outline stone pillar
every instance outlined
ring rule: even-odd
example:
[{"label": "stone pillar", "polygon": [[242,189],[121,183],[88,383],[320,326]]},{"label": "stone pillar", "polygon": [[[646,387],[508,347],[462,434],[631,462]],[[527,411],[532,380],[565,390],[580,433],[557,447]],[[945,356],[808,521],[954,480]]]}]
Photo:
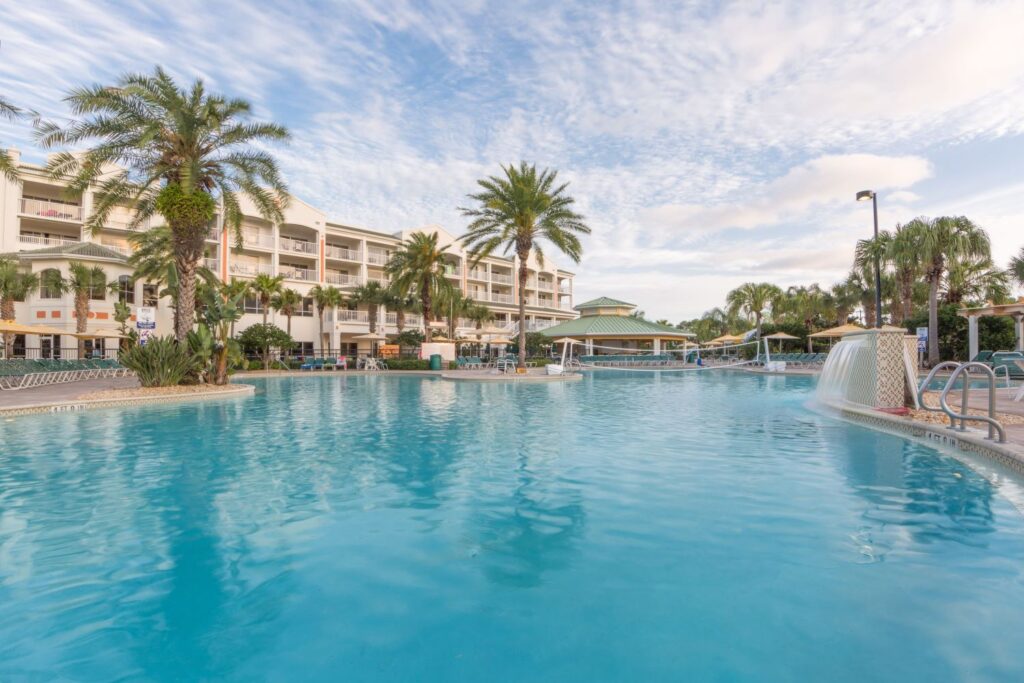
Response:
[{"label": "stone pillar", "polygon": [[1020,352],[1024,352],[1024,314],[1016,314],[1013,316],[1016,336],[1016,350]]},{"label": "stone pillar", "polygon": [[883,410],[900,409],[905,408],[906,390],[906,369],[904,357],[905,347],[902,330],[892,332],[878,332],[874,334],[876,370],[875,383],[875,407]]},{"label": "stone pillar", "polygon": [[970,315],[968,318],[969,355],[968,360],[972,360],[979,354],[978,316],[976,315]]},{"label": "stone pillar", "polygon": [[653,340],[653,354],[660,354],[661,350],[661,341],[658,337]]}]

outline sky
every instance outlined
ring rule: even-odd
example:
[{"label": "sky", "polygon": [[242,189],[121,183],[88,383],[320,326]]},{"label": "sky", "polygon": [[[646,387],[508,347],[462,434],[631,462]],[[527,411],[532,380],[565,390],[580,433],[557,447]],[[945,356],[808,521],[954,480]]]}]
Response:
[{"label": "sky", "polygon": [[[331,220],[388,232],[437,223],[458,236],[467,226],[459,211],[478,180],[522,159],[558,170],[592,229],[578,266],[544,249],[562,267],[575,271],[575,300],[607,295],[637,303],[650,318],[685,319],[722,304],[727,291],[746,281],[769,281],[781,286],[834,283],[846,276],[856,240],[872,234],[871,204],[854,202],[857,190],[876,190],[882,229],[921,215],[964,214],[990,231],[996,260],[1004,265],[1024,244],[1024,2],[865,0],[858,2],[512,2],[405,0],[354,0],[350,2],[26,2],[0,0],[0,94],[53,120],[67,119],[62,97],[78,84],[111,83],[122,73],[149,71],[159,64],[184,82],[200,77],[214,91],[251,100],[257,117],[285,124],[293,135],[289,144],[273,148],[293,194],[326,212]],[[26,124],[0,124],[0,145],[18,147],[30,161],[44,160]]]}]

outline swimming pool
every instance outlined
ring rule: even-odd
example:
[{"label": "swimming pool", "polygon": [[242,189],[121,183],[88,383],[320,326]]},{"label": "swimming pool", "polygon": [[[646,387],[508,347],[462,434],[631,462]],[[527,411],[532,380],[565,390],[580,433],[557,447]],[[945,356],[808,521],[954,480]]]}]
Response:
[{"label": "swimming pool", "polygon": [[65,678],[69,680],[635,681],[1007,681],[1024,679],[1024,517],[993,485],[957,460],[921,445],[808,411],[812,380],[724,372],[702,374],[599,373],[572,384],[456,383],[421,377],[310,377],[256,381],[260,394],[247,399],[23,417],[0,425],[0,680]]}]

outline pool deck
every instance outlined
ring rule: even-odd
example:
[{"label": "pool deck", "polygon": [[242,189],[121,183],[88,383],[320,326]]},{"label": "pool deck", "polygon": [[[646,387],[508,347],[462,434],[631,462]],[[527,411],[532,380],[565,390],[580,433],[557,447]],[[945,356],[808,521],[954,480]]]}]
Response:
[{"label": "pool deck", "polygon": [[441,376],[444,380],[455,381],[501,382],[522,383],[572,382],[583,380],[583,375],[579,373],[570,373],[559,375],[546,375],[544,368],[530,368],[525,374],[511,373],[503,373],[497,370],[460,370],[443,372]]}]

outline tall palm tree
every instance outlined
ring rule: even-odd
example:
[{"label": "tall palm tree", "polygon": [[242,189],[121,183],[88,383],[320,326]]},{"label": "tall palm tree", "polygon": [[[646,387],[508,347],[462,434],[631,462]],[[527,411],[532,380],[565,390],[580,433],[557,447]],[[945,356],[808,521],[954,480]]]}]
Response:
[{"label": "tall palm tree", "polygon": [[887,244],[886,259],[893,268],[899,292],[899,305],[892,308],[892,316],[894,323],[901,323],[913,316],[914,283],[921,277],[922,271],[921,254],[917,244],[918,218],[905,225],[897,225]]},{"label": "tall palm tree", "polygon": [[[0,320],[15,320],[15,302],[23,301],[38,288],[40,282],[38,274],[22,271],[17,260],[9,257],[0,257]],[[3,336],[4,346],[8,353],[15,335],[6,332]]]},{"label": "tall palm tree", "polygon": [[[133,279],[160,286],[159,296],[170,298],[175,321],[175,330],[177,325],[179,282],[174,253],[174,238],[170,227],[163,225],[131,233],[127,238],[132,247],[132,253],[128,259],[128,265],[133,268]],[[203,265],[197,265],[196,275],[199,282],[211,284],[217,280],[215,274]]]},{"label": "tall palm tree", "polygon": [[268,321],[268,314],[272,298],[282,290],[283,275],[272,276],[265,273],[258,273],[250,283],[250,289],[255,295],[259,301],[261,307],[263,318],[263,324],[266,325]]},{"label": "tall palm tree", "polygon": [[[90,266],[84,263],[76,261],[70,261],[68,266],[69,274],[66,278],[62,276],[55,270],[48,271],[49,276],[42,284],[47,288],[61,295],[70,292],[73,296],[76,321],[76,333],[81,334],[86,332],[91,303],[94,294],[106,291],[107,287],[106,273],[101,266]],[[80,336],[78,340],[78,357],[83,358],[85,349],[84,340]]]},{"label": "tall palm tree", "polygon": [[761,335],[762,320],[764,312],[771,304],[782,296],[782,290],[775,285],[766,282],[758,283],[748,282],[734,289],[728,293],[726,299],[730,309],[733,313],[742,312],[750,319],[754,319],[758,339]]},{"label": "tall palm tree", "polygon": [[569,183],[556,184],[558,171],[546,169],[538,173],[535,166],[522,161],[518,167],[511,164],[502,168],[503,177],[492,176],[477,181],[482,191],[468,195],[476,204],[475,208],[461,208],[463,215],[473,219],[462,239],[474,265],[500,248],[505,253],[514,253],[518,260],[519,323],[518,366],[521,370],[526,368],[526,287],[529,257],[532,253],[542,266],[544,257],[540,242],[541,238],[548,241],[577,264],[583,254],[579,235],[591,233],[582,216],[573,210],[575,200],[565,192]]},{"label": "tall palm tree", "polygon": [[225,302],[229,301],[236,302],[234,305],[238,310],[238,317],[229,316],[229,338],[235,337],[235,324],[244,312],[244,299],[252,293],[252,285],[251,281],[232,277],[230,281],[226,283],[220,283],[218,289],[220,295]]},{"label": "tall palm tree", "polygon": [[880,265],[881,273],[884,274],[887,261],[887,256],[892,236],[886,231],[881,231],[877,237],[858,241],[856,246],[854,260],[854,268],[859,273],[864,284],[871,294],[870,306],[865,299],[865,313],[866,323],[870,328],[876,325],[876,315],[884,317],[884,300],[883,304],[883,311],[875,311],[876,306],[874,296],[876,263]]},{"label": "tall palm tree", "polygon": [[[9,180],[16,183],[20,181],[18,170],[12,155],[5,148],[0,148],[0,173]],[[0,119],[4,119],[13,121],[25,115],[25,111],[15,106],[4,97],[0,95]]]},{"label": "tall palm tree", "polygon": [[455,339],[457,332],[457,321],[466,311],[468,307],[472,304],[472,300],[465,296],[460,290],[453,287],[448,294],[444,296],[437,302],[438,312],[443,314],[447,322],[447,335],[449,339]]},{"label": "tall palm tree", "polygon": [[851,272],[843,281],[833,285],[830,291],[831,299],[835,314],[835,324],[840,325],[846,324],[852,312],[861,301],[861,294],[862,290],[859,276]]},{"label": "tall palm tree", "polygon": [[68,180],[69,191],[79,195],[95,187],[94,207],[84,226],[98,233],[113,208],[126,205],[135,210],[132,229],[158,211],[171,226],[179,296],[175,335],[183,343],[194,324],[196,271],[203,253],[205,236],[219,204],[226,226],[233,230],[240,244],[242,215],[238,195],[247,196],[265,219],[280,222],[289,197],[274,157],[256,145],[287,139],[288,133],[282,125],[250,122],[251,105],[244,100],[208,93],[201,79],[185,89],[159,66],[152,75],[130,74],[121,77],[114,87],[98,85],[73,89],[65,99],[77,118],[65,127],[49,122],[38,124],[39,141],[46,148],[68,148],[92,142],[92,147],[79,157],[68,152],[56,153],[48,167],[51,176]]},{"label": "tall palm tree", "polygon": [[965,217],[942,217],[930,220],[923,219],[916,225],[914,238],[919,247],[925,277],[929,286],[928,302],[929,318],[928,363],[931,367],[939,361],[938,332],[938,307],[939,289],[949,261],[969,257],[990,256],[990,241],[986,232]]},{"label": "tall palm tree", "polygon": [[344,303],[344,296],[341,290],[331,285],[326,286],[316,285],[309,290],[317,312],[319,327],[319,340],[321,349],[326,347],[329,349],[330,344],[324,344],[324,314],[327,309],[339,306]]},{"label": "tall palm tree", "polygon": [[396,290],[393,284],[392,285],[385,305],[389,311],[394,311],[396,315],[396,327],[399,335],[405,330],[406,314],[411,311],[419,310],[419,304],[414,297]]},{"label": "tall palm tree", "polygon": [[991,256],[984,255],[953,258],[948,261],[943,286],[946,303],[959,304],[966,300],[979,301],[990,301],[997,304],[1007,301],[1010,297],[1011,277],[1008,272],[997,268]]},{"label": "tall palm tree", "polygon": [[291,317],[301,310],[303,299],[302,295],[296,290],[289,288],[284,288],[274,295],[271,301],[271,305],[276,311],[286,316],[286,331],[291,337]]},{"label": "tall palm tree", "polygon": [[1024,248],[1023,246],[1017,256],[1012,257],[1008,267],[1008,271],[1013,280],[1019,285],[1024,286]]},{"label": "tall palm tree", "polygon": [[350,299],[350,303],[356,305],[367,305],[369,328],[371,334],[377,332],[379,308],[388,301],[389,291],[376,280],[372,280],[357,287],[353,292]]},{"label": "tall palm tree", "polygon": [[392,256],[386,268],[392,283],[392,290],[402,296],[409,296],[419,299],[424,322],[426,340],[430,341],[432,334],[430,324],[433,318],[435,301],[444,296],[453,289],[453,285],[445,273],[447,247],[438,246],[438,233],[414,232],[409,238]]},{"label": "tall palm tree", "polygon": [[[465,317],[474,322],[476,329],[479,331],[483,329],[484,324],[493,320],[495,316],[493,311],[485,305],[470,300],[470,304],[464,313]],[[481,336],[478,331],[477,339],[479,340]]]}]

